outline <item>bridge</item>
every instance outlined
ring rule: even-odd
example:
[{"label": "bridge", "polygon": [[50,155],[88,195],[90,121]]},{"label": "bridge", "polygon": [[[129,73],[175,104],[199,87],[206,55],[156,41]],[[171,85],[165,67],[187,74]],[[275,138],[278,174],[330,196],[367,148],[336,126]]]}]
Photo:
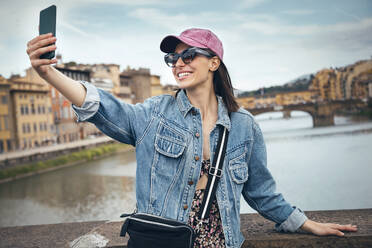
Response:
[{"label": "bridge", "polygon": [[292,111],[302,111],[310,114],[313,120],[313,125],[314,127],[334,125],[334,115],[341,110],[347,110],[354,111],[362,109],[369,107],[368,106],[367,102],[359,99],[350,99],[346,100],[335,100],[331,101],[311,102],[302,103],[298,104],[294,104],[279,106],[274,106],[258,108],[246,108],[243,103],[243,107],[254,115],[269,112],[278,112],[278,111],[286,113]]}]

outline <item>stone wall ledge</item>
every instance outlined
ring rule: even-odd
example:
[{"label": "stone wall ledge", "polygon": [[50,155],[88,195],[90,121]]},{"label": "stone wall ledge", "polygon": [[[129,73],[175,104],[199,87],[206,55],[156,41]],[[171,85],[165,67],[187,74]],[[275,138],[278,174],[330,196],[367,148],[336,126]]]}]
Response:
[{"label": "stone wall ledge", "polygon": [[[335,247],[361,247],[365,248],[372,247],[372,208],[370,209],[340,210],[322,211],[305,211],[306,215],[313,220],[323,222],[333,222],[341,224],[355,224],[359,227],[357,232],[346,232],[344,237],[328,236],[324,236],[320,237],[302,232],[294,233],[279,233],[274,230],[274,223],[267,220],[257,214],[241,214],[241,228],[245,238],[242,248],[251,247],[259,248],[268,247],[284,247],[288,248],[295,247],[312,247],[320,248],[325,247],[330,248]],[[123,238],[119,236],[120,229],[123,222],[114,221],[97,221],[93,222],[82,222],[27,226],[7,227],[0,228],[0,247],[72,247],[76,248],[99,247],[126,247],[127,237]]]}]

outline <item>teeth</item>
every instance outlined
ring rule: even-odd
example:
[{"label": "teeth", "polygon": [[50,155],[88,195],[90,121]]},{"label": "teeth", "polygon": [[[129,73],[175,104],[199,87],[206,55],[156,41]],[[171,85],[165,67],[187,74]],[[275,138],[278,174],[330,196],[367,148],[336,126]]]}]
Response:
[{"label": "teeth", "polygon": [[192,73],[186,72],[182,72],[184,73],[180,73],[179,72],[178,77],[184,77],[189,75]]}]

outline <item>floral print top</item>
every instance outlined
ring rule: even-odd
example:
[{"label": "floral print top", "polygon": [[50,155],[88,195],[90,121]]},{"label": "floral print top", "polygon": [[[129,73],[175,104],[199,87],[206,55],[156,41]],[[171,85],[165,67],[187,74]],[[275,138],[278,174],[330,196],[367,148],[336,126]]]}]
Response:
[{"label": "floral print top", "polygon": [[[225,247],[225,241],[221,219],[217,202],[215,196],[212,202],[210,210],[209,217],[201,223],[199,221],[199,213],[202,203],[205,189],[196,190],[192,204],[188,224],[194,229],[196,233],[196,237],[194,243],[194,248],[221,248]],[[210,164],[210,159],[206,160],[203,160],[201,172],[200,177],[204,175],[208,175]]]}]

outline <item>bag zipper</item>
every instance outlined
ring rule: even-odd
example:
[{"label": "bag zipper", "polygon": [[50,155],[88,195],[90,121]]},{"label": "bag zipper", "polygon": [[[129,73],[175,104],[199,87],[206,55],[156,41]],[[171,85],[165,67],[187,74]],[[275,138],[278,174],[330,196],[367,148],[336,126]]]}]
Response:
[{"label": "bag zipper", "polygon": [[121,216],[120,214],[120,218],[126,218],[126,217],[135,215],[137,212],[137,205],[136,203],[136,207],[133,212],[134,213],[126,214],[128,213],[123,213]]}]

